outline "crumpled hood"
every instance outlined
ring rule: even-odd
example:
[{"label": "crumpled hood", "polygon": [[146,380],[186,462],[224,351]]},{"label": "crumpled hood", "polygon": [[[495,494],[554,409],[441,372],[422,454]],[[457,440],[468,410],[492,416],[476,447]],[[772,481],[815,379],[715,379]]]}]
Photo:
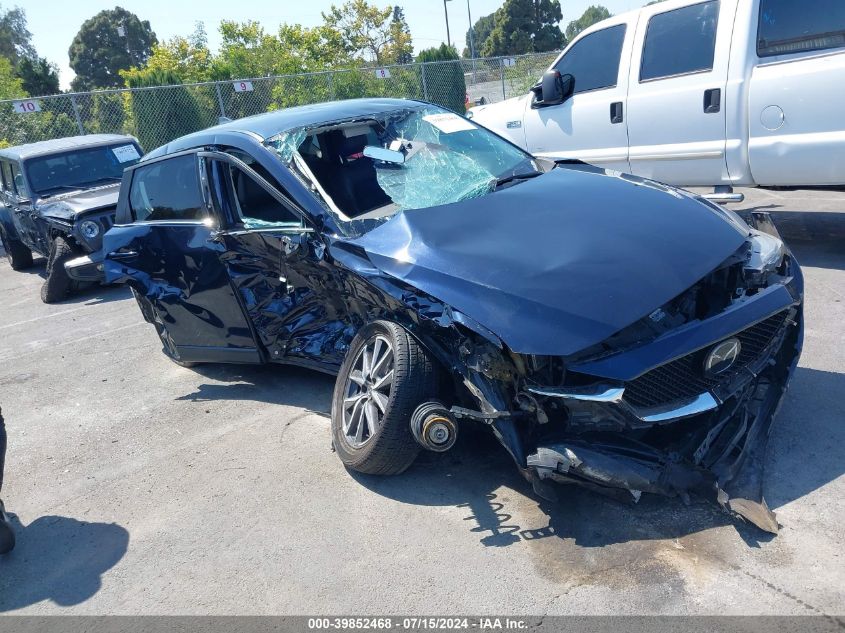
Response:
[{"label": "crumpled hood", "polygon": [[42,201],[38,205],[39,212],[43,215],[61,218],[73,221],[77,215],[110,207],[117,207],[120,183],[114,184],[52,197]]},{"label": "crumpled hood", "polygon": [[661,306],[715,269],[744,243],[745,234],[716,210],[688,196],[649,181],[591,167],[562,168],[489,195],[444,206],[406,211],[352,242],[363,248],[374,265],[383,273],[396,277],[462,312],[496,334],[516,353],[566,356],[598,343]]}]

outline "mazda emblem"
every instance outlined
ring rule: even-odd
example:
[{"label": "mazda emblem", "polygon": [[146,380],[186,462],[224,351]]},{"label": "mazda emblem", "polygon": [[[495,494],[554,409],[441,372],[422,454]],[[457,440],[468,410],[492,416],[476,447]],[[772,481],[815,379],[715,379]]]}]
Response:
[{"label": "mazda emblem", "polygon": [[731,338],[713,347],[705,358],[704,367],[705,374],[710,375],[715,375],[723,373],[729,369],[736,361],[739,355],[741,348],[741,342],[736,338]]}]

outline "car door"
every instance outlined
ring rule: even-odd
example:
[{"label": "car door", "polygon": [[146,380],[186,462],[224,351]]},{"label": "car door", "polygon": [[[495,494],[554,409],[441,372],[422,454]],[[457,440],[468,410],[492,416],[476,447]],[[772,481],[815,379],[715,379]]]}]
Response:
[{"label": "car door", "polygon": [[228,226],[217,235],[225,250],[221,257],[258,337],[270,360],[298,363],[322,369],[336,369],[342,361],[345,346],[339,344],[348,326],[341,291],[334,267],[328,265],[320,235],[310,225],[306,215],[286,194],[275,179],[259,164],[243,153],[206,152],[202,154],[209,177],[209,186],[214,207]]},{"label": "car door", "polygon": [[842,119],[841,91],[845,76],[845,3],[840,0],[819,0],[802,4],[793,0],[761,0],[755,18],[756,46],[752,46],[753,67],[748,94],[749,104],[749,136],[748,157],[754,182],[763,185],[845,185],[845,126]]},{"label": "car door", "polygon": [[634,43],[628,90],[628,109],[629,161],[634,174],[677,185],[711,185],[730,184],[726,156],[726,109],[737,105],[725,103],[728,66],[737,0],[710,0],[667,10],[662,2],[642,9]]},{"label": "car door", "polygon": [[127,282],[136,292],[148,319],[153,321],[171,353],[186,362],[260,362],[262,358],[238,295],[231,285],[227,269],[221,259],[226,247],[218,238],[220,223],[202,184],[205,175],[196,152],[188,152],[142,163],[125,173],[118,210],[118,224],[104,235],[105,267],[106,282]]},{"label": "car door", "polygon": [[628,172],[628,140],[625,110],[628,76],[627,69],[636,18],[629,23],[624,19],[583,35],[567,48],[553,67],[562,74],[571,74],[574,78],[574,91],[572,96],[561,104],[542,107],[532,98],[526,106],[524,124],[527,149],[533,154],[553,158],[575,158],[601,167]]}]

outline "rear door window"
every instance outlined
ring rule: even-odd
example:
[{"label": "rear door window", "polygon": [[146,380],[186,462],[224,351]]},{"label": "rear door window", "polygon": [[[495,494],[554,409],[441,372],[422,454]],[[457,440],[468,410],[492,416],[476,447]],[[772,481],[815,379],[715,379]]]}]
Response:
[{"label": "rear door window", "polygon": [[802,2],[795,0],[761,0],[757,38],[757,52],[760,57],[845,47],[845,0],[810,0]]},{"label": "rear door window", "polygon": [[207,218],[200,182],[197,157],[194,153],[160,161],[139,167],[134,171],[130,188],[129,201],[134,221],[198,221]]},{"label": "rear door window", "polygon": [[640,82],[712,70],[715,56],[715,45],[719,11],[719,2],[714,0],[669,11],[655,15],[649,20],[644,43],[640,73]]},{"label": "rear door window", "polygon": [[575,78],[574,93],[615,87],[617,83],[622,49],[627,25],[621,24],[586,35],[571,47],[554,68],[562,74],[570,74]]}]

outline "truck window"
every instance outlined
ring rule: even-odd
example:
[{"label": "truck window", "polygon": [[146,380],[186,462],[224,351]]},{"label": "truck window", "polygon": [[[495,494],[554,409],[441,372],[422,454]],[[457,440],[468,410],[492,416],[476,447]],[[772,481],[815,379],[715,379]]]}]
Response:
[{"label": "truck window", "polygon": [[10,171],[8,165],[8,163],[4,161],[0,161],[0,189],[4,192],[10,192],[11,189],[10,184],[11,181],[10,176]]},{"label": "truck window", "polygon": [[11,165],[11,176],[14,186],[14,190],[19,198],[26,199],[30,197],[25,183],[23,175],[18,164],[13,162]]},{"label": "truck window", "polygon": [[714,0],[654,15],[649,21],[644,42],[640,72],[640,82],[692,73],[712,70],[715,52],[715,44],[719,10],[719,0]]},{"label": "truck window", "polygon": [[561,74],[570,74],[575,78],[574,93],[615,87],[617,83],[621,54],[627,25],[619,24],[587,35],[575,43],[565,54],[555,67]]},{"label": "truck window", "polygon": [[129,197],[130,207],[135,221],[193,221],[202,220],[206,217],[200,186],[197,157],[191,154],[156,162],[136,169],[133,175]]},{"label": "truck window", "polygon": [[757,55],[761,57],[845,47],[845,2],[841,0],[811,0],[804,2],[793,0],[761,0],[757,37]]}]

